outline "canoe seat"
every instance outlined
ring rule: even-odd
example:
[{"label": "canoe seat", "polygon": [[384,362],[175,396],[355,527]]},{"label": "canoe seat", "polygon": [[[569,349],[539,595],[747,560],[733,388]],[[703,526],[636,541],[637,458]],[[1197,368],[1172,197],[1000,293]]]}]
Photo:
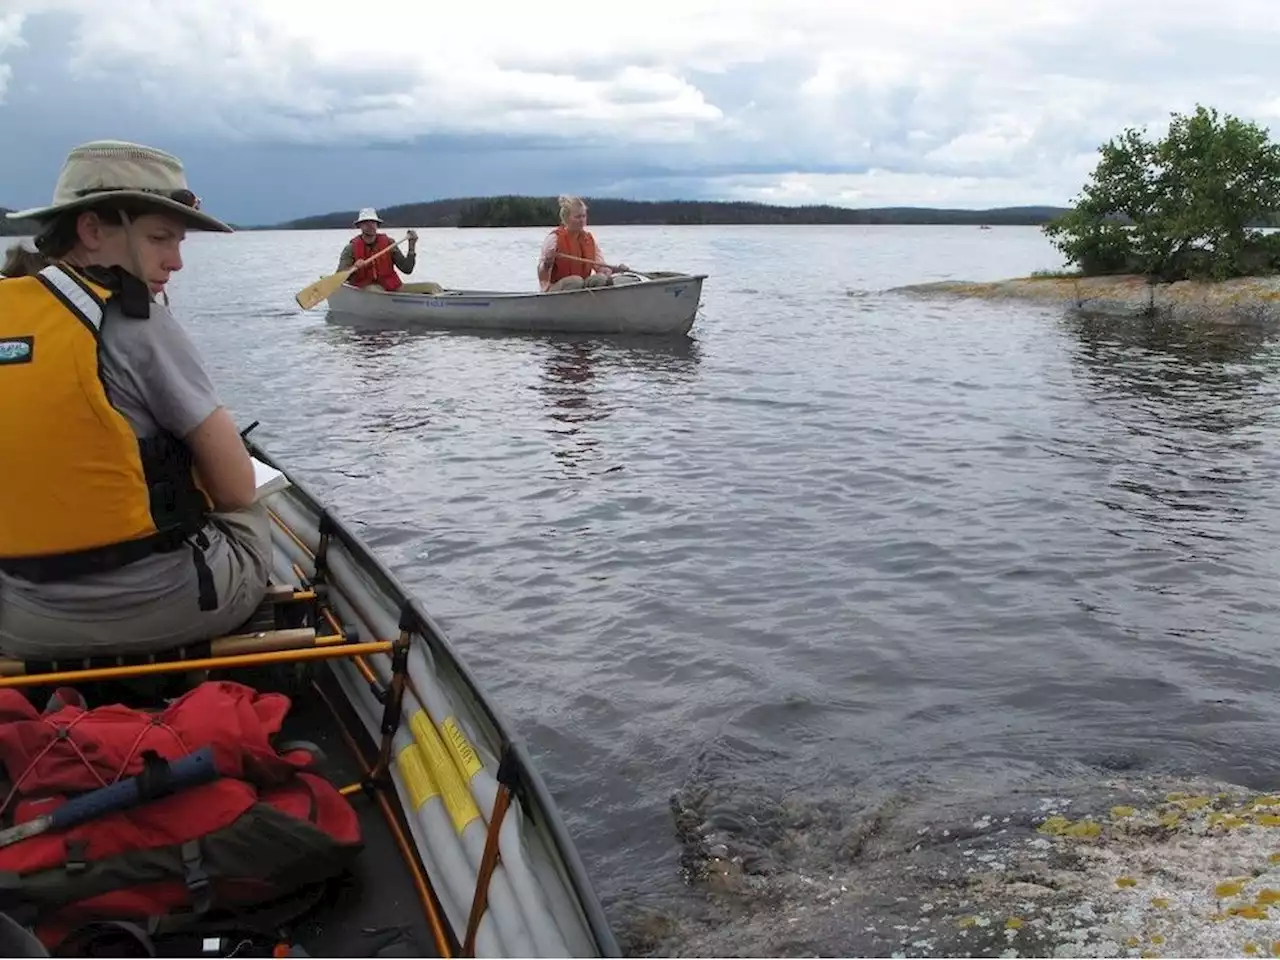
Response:
[{"label": "canoe seat", "polygon": [[23,661],[0,658],[0,678],[27,675],[197,660],[213,657],[227,657],[245,654],[297,649],[352,640],[353,636],[338,636],[328,618],[322,616],[316,590],[287,583],[269,583],[263,600],[251,616],[232,634],[160,652],[125,655]]}]

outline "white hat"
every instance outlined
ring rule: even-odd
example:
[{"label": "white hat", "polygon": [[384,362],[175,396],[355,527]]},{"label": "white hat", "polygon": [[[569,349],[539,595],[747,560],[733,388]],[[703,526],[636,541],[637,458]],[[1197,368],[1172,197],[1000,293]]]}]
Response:
[{"label": "white hat", "polygon": [[124,141],[101,140],[78,145],[68,154],[58,178],[51,205],[8,213],[8,219],[46,220],[64,211],[93,205],[108,197],[144,201],[179,217],[191,228],[233,233],[232,228],[218,219],[199,211],[200,200],[188,187],[182,163],[178,158],[158,149]]},{"label": "white hat", "polygon": [[379,223],[383,222],[377,213],[375,208],[366,207],[361,209],[354,223],[358,224],[365,221],[373,221]]}]

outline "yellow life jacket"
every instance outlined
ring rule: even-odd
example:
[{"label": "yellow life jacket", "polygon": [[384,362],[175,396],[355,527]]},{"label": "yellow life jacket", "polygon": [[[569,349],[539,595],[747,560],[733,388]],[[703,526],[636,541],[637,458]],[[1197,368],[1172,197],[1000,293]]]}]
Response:
[{"label": "yellow life jacket", "polygon": [[69,580],[91,573],[118,568],[157,552],[177,549],[202,530],[212,504],[196,482],[188,447],[166,431],[141,440],[108,396],[99,365],[102,327],[113,292],[64,264],[52,264],[35,275],[0,281],[0,525],[0,570],[33,581]]}]

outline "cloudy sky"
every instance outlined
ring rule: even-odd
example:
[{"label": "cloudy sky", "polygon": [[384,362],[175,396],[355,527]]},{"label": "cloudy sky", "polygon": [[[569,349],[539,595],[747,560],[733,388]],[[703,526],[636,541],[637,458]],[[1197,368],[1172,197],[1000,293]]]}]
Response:
[{"label": "cloudy sky", "polygon": [[1098,144],[1130,124],[1162,129],[1172,111],[1189,112],[1197,101],[1280,129],[1279,19],[1259,0],[1123,0],[953,0],[691,0],[589,5],[566,21],[563,5],[516,0],[333,2],[321,0],[0,0],[0,207],[46,203],[63,156],[73,144],[95,138],[133,139],[178,152],[209,209],[243,224],[257,224],[356,206],[505,192],[663,198],[747,199],[781,203],[828,202],[849,206],[919,205],[968,207],[1069,202],[1091,169]]}]

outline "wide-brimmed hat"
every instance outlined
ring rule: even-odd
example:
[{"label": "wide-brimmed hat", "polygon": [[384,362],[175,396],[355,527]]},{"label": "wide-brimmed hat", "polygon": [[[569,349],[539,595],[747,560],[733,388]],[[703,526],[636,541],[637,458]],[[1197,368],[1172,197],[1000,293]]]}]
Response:
[{"label": "wide-brimmed hat", "polygon": [[382,224],[383,220],[379,217],[375,208],[362,208],[354,221],[355,225],[365,221],[371,221]]},{"label": "wide-brimmed hat", "polygon": [[6,216],[10,219],[47,220],[65,211],[87,207],[108,199],[130,199],[146,203],[175,216],[194,229],[233,233],[231,226],[199,210],[201,200],[189,189],[182,163],[177,157],[155,148],[119,140],[99,140],[76,146],[67,156],[55,186],[52,203],[47,206],[12,212]]}]

